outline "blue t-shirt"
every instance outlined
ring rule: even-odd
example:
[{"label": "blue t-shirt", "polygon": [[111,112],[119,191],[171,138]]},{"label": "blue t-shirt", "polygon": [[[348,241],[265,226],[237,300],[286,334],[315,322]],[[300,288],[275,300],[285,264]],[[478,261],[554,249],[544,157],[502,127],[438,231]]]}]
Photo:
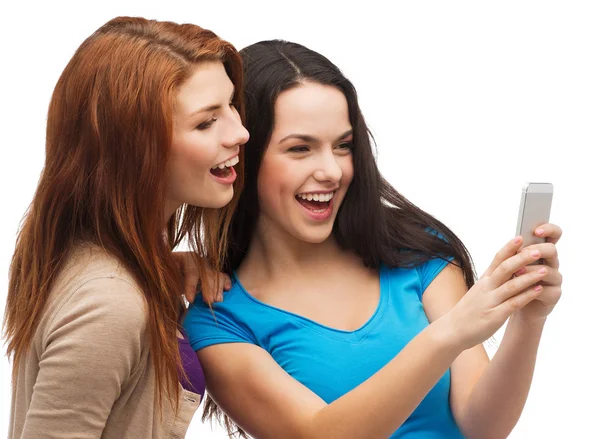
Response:
[{"label": "blue t-shirt", "polygon": [[[224,295],[224,301],[213,305],[214,315],[199,296],[188,312],[184,325],[194,350],[221,343],[242,342],[258,345],[267,351],[285,371],[329,404],[361,384],[389,362],[419,333],[429,324],[422,305],[422,293],[448,262],[435,258],[415,268],[380,268],[380,301],[375,313],[363,326],[353,332],[330,328],[298,315],[273,307],[255,299],[246,291],[234,274],[232,289]],[[391,437],[407,439],[464,439],[453,417],[449,404],[450,372],[446,371],[444,375],[405,422]]]}]

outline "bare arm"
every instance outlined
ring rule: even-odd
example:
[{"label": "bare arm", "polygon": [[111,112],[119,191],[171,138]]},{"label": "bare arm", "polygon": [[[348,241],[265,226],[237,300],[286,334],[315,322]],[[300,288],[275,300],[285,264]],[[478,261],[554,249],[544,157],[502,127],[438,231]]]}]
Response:
[{"label": "bare arm", "polygon": [[287,374],[266,351],[254,345],[238,343],[215,345],[197,351],[205,372],[208,390],[217,403],[239,425],[250,434],[258,438],[349,438],[364,439],[388,438],[407,418],[448,368],[461,349],[451,338],[445,337],[443,328],[440,324],[429,326],[414,339],[386,366],[358,387],[329,405],[307,388]]},{"label": "bare arm", "polygon": [[[491,362],[487,358],[485,352],[481,346],[466,351],[458,357],[451,367],[452,380],[451,397],[452,411],[464,435],[471,439],[483,438],[487,439],[506,438],[515,426],[522,412],[531,386],[539,343],[547,315],[560,298],[560,286],[563,278],[558,271],[558,260],[554,244],[560,237],[560,228],[550,225],[545,225],[550,242],[529,247],[529,250],[538,249],[547,266],[535,265],[526,268],[525,272],[535,272],[545,267],[546,273],[543,277],[544,290],[538,298],[511,316],[500,347]],[[462,284],[462,291],[466,291],[466,286],[459,273],[453,276],[434,280],[424,297],[424,305],[430,319],[434,320],[450,310],[461,297],[453,295],[452,291],[458,292],[461,288],[446,288],[449,283]]]},{"label": "bare arm", "polygon": [[542,334],[543,324],[529,326],[524,322],[519,322],[519,319],[511,318],[500,347],[498,351],[473,388],[468,401],[463,408],[457,420],[465,436],[471,439],[482,438],[490,439],[499,438],[507,438],[519,419],[525,404],[530,388],[540,339]]},{"label": "bare arm", "polygon": [[[199,350],[198,354],[205,371],[208,389],[215,400],[234,421],[249,433],[258,438],[297,438],[301,439],[326,438],[386,439],[399,428],[464,349],[480,343],[494,333],[511,314],[537,296],[526,288],[540,278],[534,273],[510,280],[511,274],[534,259],[528,255],[509,257],[492,275],[482,280],[468,292],[450,312],[438,318],[409,343],[404,349],[376,374],[351,391],[328,405],[312,392],[281,369],[268,353],[257,346],[239,343],[215,345]],[[460,288],[456,295],[463,296],[462,286],[451,285],[447,288]],[[514,256],[518,247],[510,243],[508,247]]]}]

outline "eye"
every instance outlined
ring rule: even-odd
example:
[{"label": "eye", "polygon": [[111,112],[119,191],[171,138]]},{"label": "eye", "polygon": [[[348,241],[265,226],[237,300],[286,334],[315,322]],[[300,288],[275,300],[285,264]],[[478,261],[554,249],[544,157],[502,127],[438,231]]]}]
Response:
[{"label": "eye", "polygon": [[300,146],[295,146],[288,149],[287,151],[293,153],[298,153],[307,152],[309,151],[309,147],[305,145],[298,145]]},{"label": "eye", "polygon": [[202,131],[209,129],[214,123],[218,119],[214,118],[212,118],[200,124],[195,128]]},{"label": "eye", "polygon": [[350,151],[354,149],[354,144],[351,142],[345,142],[340,144],[336,147],[339,149],[346,150]]}]

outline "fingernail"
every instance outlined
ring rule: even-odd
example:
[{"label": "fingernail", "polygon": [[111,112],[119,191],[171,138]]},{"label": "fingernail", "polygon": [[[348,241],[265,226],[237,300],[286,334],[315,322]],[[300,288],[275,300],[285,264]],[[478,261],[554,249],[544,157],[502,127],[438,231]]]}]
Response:
[{"label": "fingernail", "polygon": [[541,291],[543,287],[541,285],[537,285],[534,289],[534,290],[539,292],[540,291]]},{"label": "fingernail", "polygon": [[535,233],[539,236],[543,235],[544,231],[542,228],[537,228],[539,229],[536,229]]},{"label": "fingernail", "polygon": [[534,258],[538,258],[541,254],[539,250],[535,250],[530,253],[530,256]]},{"label": "fingernail", "polygon": [[538,271],[538,273],[543,274],[544,274],[548,271],[547,270],[544,266],[542,269],[541,267]]},{"label": "fingernail", "polygon": [[514,243],[517,244],[521,241],[521,236],[517,236],[514,240]]}]

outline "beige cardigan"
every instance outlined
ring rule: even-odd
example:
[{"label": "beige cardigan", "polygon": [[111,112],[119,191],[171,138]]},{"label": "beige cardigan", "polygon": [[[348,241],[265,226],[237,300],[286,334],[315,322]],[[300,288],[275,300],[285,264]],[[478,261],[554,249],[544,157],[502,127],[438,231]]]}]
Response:
[{"label": "beige cardigan", "polygon": [[56,282],[32,340],[31,349],[20,364],[13,384],[9,439],[50,438],[141,438],[183,438],[193,415],[200,402],[200,396],[181,389],[180,407],[177,418],[167,402],[163,403],[162,420],[155,405],[155,382],[146,330],[148,323],[144,300],[134,279],[116,259],[98,248],[87,246],[74,250]]}]

